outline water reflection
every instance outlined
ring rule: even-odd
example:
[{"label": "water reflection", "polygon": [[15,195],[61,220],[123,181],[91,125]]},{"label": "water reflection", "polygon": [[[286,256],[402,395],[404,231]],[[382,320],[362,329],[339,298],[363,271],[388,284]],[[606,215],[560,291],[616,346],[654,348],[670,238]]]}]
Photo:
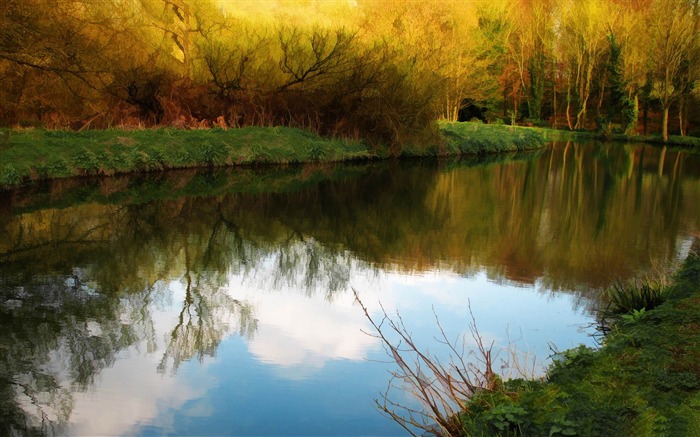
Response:
[{"label": "water reflection", "polygon": [[[467,301],[458,278],[473,277],[483,292],[471,298],[521,301],[519,308],[540,302],[486,283],[534,287],[554,299],[569,293],[588,309],[596,305],[597,290],[615,278],[648,272],[660,263],[677,260],[692,237],[700,232],[700,159],[682,152],[628,145],[587,145],[564,142],[538,154],[476,165],[470,162],[387,164],[368,166],[286,170],[282,172],[234,171],[206,174],[192,172],[141,179],[106,179],[95,185],[61,181],[47,192],[17,193],[5,198],[0,216],[0,383],[3,434],[48,434],[69,432],[99,433],[79,420],[97,413],[103,399],[86,394],[98,377],[111,381],[123,379],[126,385],[113,384],[114,397],[132,398],[151,393],[158,401],[144,397],[137,422],[163,412],[151,409],[153,404],[167,404],[169,409],[180,408],[218,384],[204,373],[197,375],[198,386],[177,385],[172,378],[187,362],[214,360],[228,338],[244,339],[247,351],[287,380],[300,380],[334,360],[361,360],[377,348],[360,330],[365,325],[348,289],[371,290],[387,278],[406,285],[381,296],[383,302],[428,325],[433,318],[424,310],[434,304],[461,309],[448,316],[458,325]],[[116,434],[133,431],[135,416],[124,413],[125,420],[105,429]],[[436,273],[443,275],[433,283],[411,275]],[[102,424],[117,420],[113,415],[99,419]],[[419,294],[406,289],[423,283]],[[520,317],[502,311],[498,317]],[[100,411],[114,407],[109,401]]]}]

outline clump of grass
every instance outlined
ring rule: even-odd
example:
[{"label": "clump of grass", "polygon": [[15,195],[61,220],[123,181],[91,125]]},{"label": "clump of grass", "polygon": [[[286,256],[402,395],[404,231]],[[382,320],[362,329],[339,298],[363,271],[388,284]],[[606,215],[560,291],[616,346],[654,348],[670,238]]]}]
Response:
[{"label": "clump of grass", "polygon": [[648,280],[636,280],[628,283],[617,281],[605,291],[605,295],[609,302],[608,306],[606,311],[607,315],[618,315],[631,313],[634,311],[648,311],[662,304],[666,299],[667,292],[668,288],[659,283],[655,283]]},{"label": "clump of grass", "polygon": [[19,171],[11,164],[8,164],[0,166],[0,185],[9,186],[16,185],[21,182],[21,177]]}]

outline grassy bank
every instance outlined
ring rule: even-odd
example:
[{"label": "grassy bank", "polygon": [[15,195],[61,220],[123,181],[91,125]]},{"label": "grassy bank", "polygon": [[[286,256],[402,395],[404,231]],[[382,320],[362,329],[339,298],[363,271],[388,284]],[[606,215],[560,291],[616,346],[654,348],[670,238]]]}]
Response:
[{"label": "grassy bank", "polygon": [[0,150],[0,186],[13,186],[25,181],[91,175],[107,175],[164,170],[165,169],[256,164],[281,164],[320,161],[330,162],[371,158],[373,153],[359,141],[324,139],[308,132],[296,129],[247,127],[227,130],[219,129],[197,130],[155,129],[125,131],[121,130],[98,130],[79,132],[42,130],[6,131]]},{"label": "grassy bank", "polygon": [[[246,127],[238,129],[226,129],[181,130],[169,128],[136,130],[93,130],[80,132],[34,129],[18,130],[0,129],[0,189],[9,188],[31,181],[81,176],[150,172],[168,169],[261,164],[277,164],[354,161],[387,158],[396,154],[396,149],[380,146],[372,147],[360,140],[332,138],[324,138],[304,130],[280,127]],[[552,129],[471,123],[439,122],[440,137],[432,144],[409,144],[402,147],[398,156],[415,157],[482,155],[538,149],[551,141],[609,140],[663,144],[661,137],[613,135],[605,137],[596,132],[556,130]],[[667,144],[700,150],[700,138],[671,136]]]},{"label": "grassy bank", "polygon": [[[0,133],[0,188],[7,188],[31,181],[79,176],[124,174],[182,168],[265,164],[278,164],[351,161],[386,158],[392,154],[387,147],[372,147],[358,140],[322,138],[310,132],[291,128],[246,127],[238,129],[179,130],[175,129],[117,130],[97,130],[78,132],[55,130],[5,130]],[[404,146],[400,156],[426,156],[476,154],[534,149],[544,145],[544,138],[532,129],[464,123],[440,125],[445,144]]]},{"label": "grassy bank", "polygon": [[561,353],[550,368],[544,381],[509,380],[496,390],[480,392],[470,400],[461,416],[464,435],[510,435],[546,436],[561,435],[594,436],[650,436],[654,435],[687,436],[700,435],[700,253],[700,240],[696,240],[691,253],[676,277],[674,285],[664,294],[665,302],[652,309],[638,309],[620,315],[605,338],[603,346],[597,350],[581,347]]},{"label": "grassy bank", "polygon": [[439,127],[444,140],[444,152],[449,155],[470,154],[485,154],[528,150],[540,148],[547,142],[540,129],[536,128],[475,123],[471,122],[466,123],[458,122],[454,123],[442,122]]},{"label": "grassy bank", "polygon": [[605,134],[593,131],[574,131],[545,128],[539,128],[538,131],[544,136],[547,141],[572,141],[591,140],[646,143],[653,144],[687,148],[695,148],[700,149],[700,138],[696,137],[671,135],[666,142],[660,135],[638,135],[612,134]]}]

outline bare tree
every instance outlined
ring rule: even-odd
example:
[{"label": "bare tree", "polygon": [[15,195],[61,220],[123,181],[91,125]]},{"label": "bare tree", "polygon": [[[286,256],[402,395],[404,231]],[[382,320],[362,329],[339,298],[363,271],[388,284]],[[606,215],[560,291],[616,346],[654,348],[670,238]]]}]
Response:
[{"label": "bare tree", "polygon": [[296,27],[290,30],[282,29],[278,32],[278,36],[282,57],[279,63],[280,70],[290,78],[277,90],[283,91],[292,86],[306,82],[317,77],[349,69],[350,67],[348,54],[354,39],[354,35],[342,29],[331,31],[318,28],[313,30],[310,35],[303,34]]}]

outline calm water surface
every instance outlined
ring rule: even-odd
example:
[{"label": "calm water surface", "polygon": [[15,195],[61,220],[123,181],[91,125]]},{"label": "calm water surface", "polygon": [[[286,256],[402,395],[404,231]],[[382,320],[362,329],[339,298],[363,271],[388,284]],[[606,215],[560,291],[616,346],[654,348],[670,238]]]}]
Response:
[{"label": "calm water surface", "polygon": [[[436,314],[451,339],[468,332],[470,306],[483,336],[498,350],[514,343],[523,359],[535,357],[538,372],[553,350],[594,343],[592,335],[601,289],[616,280],[657,272],[684,257],[694,238],[700,236],[700,158],[696,155],[643,146],[561,143],[537,154],[505,157],[489,162],[466,161],[391,163],[338,167],[310,166],[277,170],[229,170],[212,173],[178,172],[146,177],[64,181],[0,196],[0,434],[111,435],[402,435],[402,429],[376,411],[372,403],[386,389],[392,365],[377,340],[363,332],[371,328],[351,294],[356,290],[375,318],[383,306],[391,315],[398,311],[417,341],[438,355]],[[410,395],[394,390],[392,399],[413,406]]]}]

